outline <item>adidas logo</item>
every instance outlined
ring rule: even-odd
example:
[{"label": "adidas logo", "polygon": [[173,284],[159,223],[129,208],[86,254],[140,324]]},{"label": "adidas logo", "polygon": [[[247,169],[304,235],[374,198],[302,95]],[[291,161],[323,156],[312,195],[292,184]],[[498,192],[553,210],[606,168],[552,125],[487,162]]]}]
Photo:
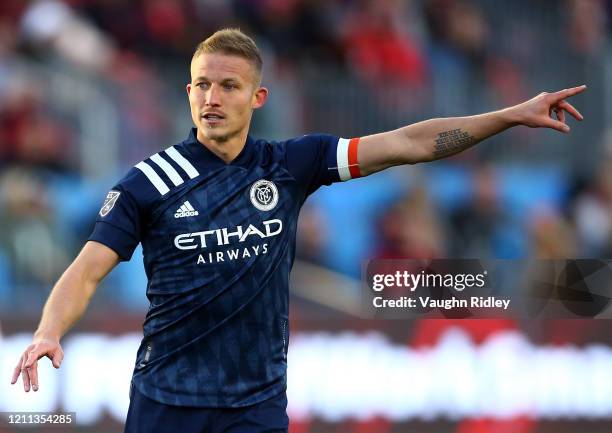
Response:
[{"label": "adidas logo", "polygon": [[195,216],[199,215],[198,211],[193,208],[189,201],[185,201],[182,206],[178,209],[174,215],[175,218],[179,218]]}]

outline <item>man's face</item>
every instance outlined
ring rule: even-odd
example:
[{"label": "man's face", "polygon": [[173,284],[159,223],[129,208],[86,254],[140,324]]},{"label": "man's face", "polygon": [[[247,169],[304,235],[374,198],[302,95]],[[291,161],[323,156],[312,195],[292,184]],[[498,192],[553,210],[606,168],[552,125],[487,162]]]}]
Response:
[{"label": "man's face", "polygon": [[217,53],[213,54],[202,54],[192,60],[191,69],[191,83],[187,85],[192,118],[198,130],[198,138],[212,141],[225,142],[248,130],[253,110],[262,106],[265,102],[267,95],[267,89],[259,87],[259,78],[254,66],[248,60],[238,56]]}]

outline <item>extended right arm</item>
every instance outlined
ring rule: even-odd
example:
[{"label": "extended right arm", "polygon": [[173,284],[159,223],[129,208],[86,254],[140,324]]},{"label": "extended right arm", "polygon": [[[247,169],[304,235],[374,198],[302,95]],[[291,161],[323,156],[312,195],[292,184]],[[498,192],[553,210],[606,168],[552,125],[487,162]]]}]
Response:
[{"label": "extended right arm", "polygon": [[31,385],[34,392],[38,390],[37,360],[46,355],[51,359],[55,368],[59,368],[63,357],[63,352],[59,341],[67,331],[75,324],[85,311],[99,283],[119,262],[119,257],[115,251],[104,245],[90,240],[85,245],[81,252],[60,278],[54,287],[45,305],[40,323],[34,335],[32,343],[26,348],[14,370],[11,383],[15,384],[21,373],[25,392],[29,391]]}]

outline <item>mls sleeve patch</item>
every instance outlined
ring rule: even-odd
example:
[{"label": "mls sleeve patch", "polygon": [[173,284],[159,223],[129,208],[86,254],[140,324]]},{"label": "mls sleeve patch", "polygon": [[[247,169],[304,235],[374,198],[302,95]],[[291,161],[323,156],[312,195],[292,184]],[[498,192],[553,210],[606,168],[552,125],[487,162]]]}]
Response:
[{"label": "mls sleeve patch", "polygon": [[102,207],[99,212],[100,217],[105,217],[113,208],[119,197],[121,193],[118,191],[112,190],[108,192],[108,193]]}]

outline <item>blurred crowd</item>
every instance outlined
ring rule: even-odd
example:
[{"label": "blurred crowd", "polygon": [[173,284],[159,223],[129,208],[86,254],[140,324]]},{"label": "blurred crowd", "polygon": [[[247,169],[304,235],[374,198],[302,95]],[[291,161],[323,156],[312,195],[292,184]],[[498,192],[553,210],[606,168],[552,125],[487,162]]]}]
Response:
[{"label": "blurred crowd", "polygon": [[[90,231],[106,191],[132,164],[185,137],[191,124],[184,87],[189,78],[188,65],[195,45],[218,28],[236,25],[254,37],[264,54],[264,82],[272,91],[269,104],[255,116],[252,135],[280,139],[311,132],[327,132],[346,137],[369,134],[435,116],[467,115],[517,103],[540,92],[586,83],[590,90],[574,102],[587,118],[568,135],[518,128],[451,159],[430,164],[398,168],[366,179],[322,189],[307,202],[300,221],[298,257],[358,278],[361,260],[368,258],[478,257],[489,258],[520,258],[610,257],[612,250],[612,134],[605,129],[609,114],[605,92],[610,86],[608,44],[612,2],[601,0],[520,0],[504,4],[482,0],[72,0],[2,0],[0,12],[0,308],[13,309],[40,300],[80,248]],[[129,306],[145,297],[139,254],[110,278],[103,298]]]}]

